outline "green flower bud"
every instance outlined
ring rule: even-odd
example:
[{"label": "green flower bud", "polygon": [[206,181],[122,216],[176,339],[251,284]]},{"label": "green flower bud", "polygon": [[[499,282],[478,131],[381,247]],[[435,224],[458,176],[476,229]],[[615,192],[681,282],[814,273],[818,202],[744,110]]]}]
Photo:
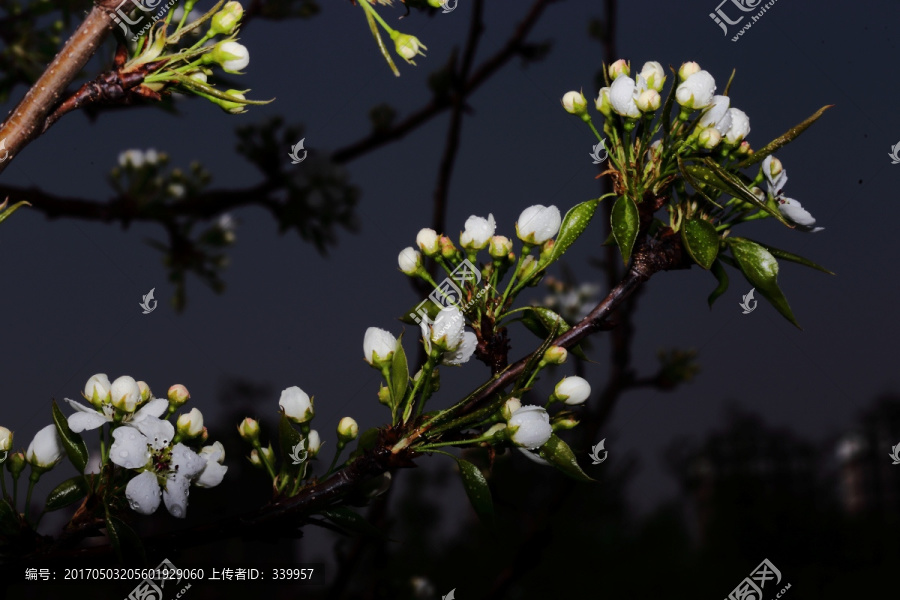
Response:
[{"label": "green flower bud", "polygon": [[230,35],[235,32],[243,15],[243,9],[240,3],[236,1],[229,1],[223,6],[221,10],[214,15],[211,20],[210,33],[213,35]]},{"label": "green flower bud", "polygon": [[258,442],[260,430],[259,423],[254,419],[247,417],[242,421],[238,427],[239,435],[246,441],[251,443]]},{"label": "green flower bud", "polygon": [[167,397],[171,406],[179,407],[185,404],[190,399],[190,395],[186,387],[180,384],[177,384],[170,387],[167,393]]},{"label": "green flower bud", "polygon": [[358,432],[358,423],[351,417],[343,417],[339,423],[337,429],[338,437],[341,442],[346,443],[356,439]]}]

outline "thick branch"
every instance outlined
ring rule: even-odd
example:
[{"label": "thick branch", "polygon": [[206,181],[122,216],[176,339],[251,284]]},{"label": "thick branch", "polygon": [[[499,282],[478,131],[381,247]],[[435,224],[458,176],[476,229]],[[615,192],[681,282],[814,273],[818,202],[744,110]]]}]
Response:
[{"label": "thick branch", "polygon": [[116,2],[112,0],[97,0],[95,5],[81,24],[37,81],[29,90],[0,128],[0,138],[4,143],[9,154],[0,164],[0,174],[6,168],[21,149],[41,133],[46,118],[68,86],[92,56],[111,28],[113,23],[110,14],[115,8]]}]

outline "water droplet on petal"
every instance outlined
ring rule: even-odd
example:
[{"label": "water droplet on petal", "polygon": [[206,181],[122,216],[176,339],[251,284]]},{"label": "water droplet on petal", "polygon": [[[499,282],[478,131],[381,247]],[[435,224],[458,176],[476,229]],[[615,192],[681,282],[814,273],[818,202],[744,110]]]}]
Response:
[{"label": "water droplet on petal", "polygon": [[129,454],[127,450],[122,450],[120,453],[120,457],[125,458],[126,458],[130,455]]}]

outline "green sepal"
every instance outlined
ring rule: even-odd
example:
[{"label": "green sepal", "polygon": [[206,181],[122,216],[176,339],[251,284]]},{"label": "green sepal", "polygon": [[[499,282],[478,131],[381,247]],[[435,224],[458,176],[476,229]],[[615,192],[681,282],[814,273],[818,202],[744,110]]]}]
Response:
[{"label": "green sepal", "polygon": [[369,537],[384,538],[384,533],[368,521],[365,517],[346,507],[335,507],[319,511],[320,514],[339,526],[347,530]]},{"label": "green sepal", "polygon": [[476,513],[482,521],[491,524],[494,518],[494,511],[492,498],[488,482],[478,467],[472,463],[461,459],[457,459],[463,484],[467,495]]},{"label": "green sepal", "polygon": [[555,434],[551,434],[550,440],[538,449],[539,456],[550,463],[559,470],[568,476],[578,481],[585,482],[591,482],[595,480],[588,476],[581,468],[576,459],[574,454],[568,444]]},{"label": "green sepal", "polygon": [[825,111],[834,105],[825,105],[808,118],[789,130],[784,134],[775,139],[736,165],[737,168],[744,168],[759,162],[779,149],[792,141],[823,115]]},{"label": "green sepal", "polygon": [[64,481],[51,491],[47,498],[45,510],[49,512],[65,507],[81,499],[86,495],[88,490],[83,476],[76,476]]},{"label": "green sepal", "polygon": [[752,241],[742,238],[725,238],[741,271],[749,282],[788,320],[800,329],[800,327],[793,315],[787,300],[777,283],[777,278],[779,267],[776,259],[766,248]]},{"label": "green sepal", "polygon": [[711,310],[712,309],[713,303],[722,295],[727,291],[729,284],[729,279],[726,270],[722,265],[721,261],[717,260],[712,263],[711,272],[716,278],[718,282],[718,285],[708,297],[708,304]]},{"label": "green sepal", "polygon": [[64,448],[69,459],[76,468],[78,472],[83,474],[88,461],[88,449],[81,435],[72,431],[69,426],[66,418],[59,408],[55,400],[52,401],[52,417],[58,434],[62,441]]},{"label": "green sepal", "polygon": [[720,238],[714,226],[708,221],[701,219],[687,219],[683,224],[681,231],[684,244],[693,260],[704,269],[709,270],[715,260],[718,253]]},{"label": "green sepal", "polygon": [[624,264],[628,264],[638,232],[640,223],[640,218],[637,206],[628,196],[620,196],[616,201],[611,212],[611,228],[623,258]]}]

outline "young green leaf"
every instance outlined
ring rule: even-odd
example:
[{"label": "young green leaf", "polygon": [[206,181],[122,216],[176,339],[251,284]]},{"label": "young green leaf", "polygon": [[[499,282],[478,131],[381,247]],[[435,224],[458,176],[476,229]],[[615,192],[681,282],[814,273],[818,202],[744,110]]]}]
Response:
[{"label": "young green leaf", "polygon": [[560,258],[584,231],[594,215],[597,207],[602,198],[596,198],[581,203],[571,208],[564,217],[551,254],[544,267],[548,266]]},{"label": "young green leaf", "polygon": [[390,383],[393,406],[400,406],[403,400],[409,384],[409,377],[408,364],[404,349],[402,345],[402,335],[397,339],[397,344],[393,355],[391,367],[391,381]]},{"label": "young green leaf", "polygon": [[576,480],[584,482],[590,482],[595,481],[585,473],[579,465],[570,447],[560,438],[556,435],[552,434],[549,441],[539,448],[538,453],[543,459],[549,462],[565,474]]},{"label": "young green leaf", "polygon": [[711,271],[718,281],[718,285],[708,297],[708,304],[711,310],[714,303],[728,288],[729,280],[727,273],[719,260],[712,262]]},{"label": "young green leaf", "polygon": [[690,255],[696,263],[706,270],[710,269],[718,253],[720,238],[714,226],[708,221],[701,219],[687,219],[682,226],[682,239]]},{"label": "young green leaf", "polygon": [[826,110],[834,105],[825,105],[805,120],[768,144],[756,151],[747,158],[740,162],[736,167],[741,169],[759,162],[768,156],[795,139],[812,124],[822,116]]},{"label": "young green leaf", "polygon": [[74,432],[70,429],[66,418],[63,414],[54,399],[51,406],[53,420],[62,443],[68,457],[79,472],[83,474],[88,460],[88,450],[86,444],[80,434]]},{"label": "young green leaf", "polygon": [[46,511],[53,511],[69,505],[83,498],[87,493],[87,488],[83,476],[77,476],[66,480],[61,483],[53,490],[49,493],[46,503]]},{"label": "young green leaf", "polygon": [[7,208],[8,199],[0,205],[0,222],[2,222],[10,216],[19,208],[24,205],[32,206],[29,202],[25,201],[21,201]]},{"label": "young green leaf", "polygon": [[616,201],[611,212],[611,224],[612,232],[620,249],[625,265],[629,262],[634,244],[638,233],[640,221],[639,212],[637,207],[633,200],[627,196],[620,196]]},{"label": "young green leaf", "polygon": [[294,427],[291,421],[282,413],[279,418],[278,432],[280,453],[282,462],[281,472],[296,476],[306,464],[307,453],[304,444],[304,438]]},{"label": "young green leaf", "polygon": [[461,459],[457,459],[463,484],[467,495],[477,515],[484,521],[492,524],[494,515],[492,497],[487,481],[479,468],[470,462]]},{"label": "young green leaf", "polygon": [[337,525],[351,531],[370,537],[384,538],[384,533],[377,528],[361,515],[345,507],[336,507],[318,511],[324,516]]},{"label": "young green leaf", "polygon": [[771,246],[755,240],[751,240],[767,249],[773,256],[809,267],[818,270],[827,274],[834,275],[835,273],[803,257]]},{"label": "young green leaf", "polygon": [[725,238],[740,269],[750,283],[787,319],[796,326],[800,327],[793,315],[787,300],[777,283],[777,278],[779,267],[776,259],[769,251],[759,244],[743,238]]}]

